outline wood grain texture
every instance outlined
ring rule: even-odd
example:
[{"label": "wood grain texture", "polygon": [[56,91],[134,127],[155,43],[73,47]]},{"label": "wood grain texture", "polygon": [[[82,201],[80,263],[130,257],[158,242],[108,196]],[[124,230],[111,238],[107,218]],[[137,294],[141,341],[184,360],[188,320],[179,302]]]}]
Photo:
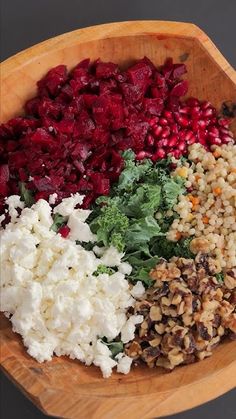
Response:
[{"label": "wood grain texture", "polygon": [[[39,408],[48,414],[62,418],[81,419],[145,419],[175,413],[198,405],[214,398],[233,388],[236,384],[236,342],[226,342],[218,347],[211,358],[195,364],[178,368],[171,373],[167,373],[160,369],[152,369],[137,367],[127,376],[114,373],[112,377],[106,380],[101,378],[101,374],[96,367],[86,367],[78,362],[63,358],[56,358],[51,362],[39,364],[27,355],[19,336],[12,332],[9,321],[2,316],[0,329],[1,345],[0,362],[3,370]],[[123,67],[146,55],[156,64],[160,64],[168,57],[173,57],[174,61],[185,61],[188,69],[187,77],[190,83],[190,95],[195,95],[202,99],[209,99],[218,109],[223,101],[236,101],[236,76],[234,71],[206,35],[195,25],[183,23],[155,21],[138,21],[107,24],[79,30],[46,41],[14,56],[1,64],[2,99],[1,120],[4,121],[22,112],[24,102],[36,93],[35,82],[42,77],[49,68],[62,63],[66,64],[71,68],[84,58],[111,60],[118,63]],[[235,120],[232,129],[236,135]]]}]

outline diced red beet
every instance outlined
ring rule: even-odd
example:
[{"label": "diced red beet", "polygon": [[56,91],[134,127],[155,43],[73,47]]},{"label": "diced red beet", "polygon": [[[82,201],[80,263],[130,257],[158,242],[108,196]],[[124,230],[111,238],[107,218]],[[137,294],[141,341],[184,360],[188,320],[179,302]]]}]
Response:
[{"label": "diced red beet", "polygon": [[153,115],[160,115],[164,107],[164,103],[163,99],[159,98],[152,99],[148,98],[145,98],[144,103],[144,109],[148,114]]},{"label": "diced red beet", "polygon": [[34,176],[33,181],[33,183],[36,189],[40,192],[53,192],[59,188],[63,183],[63,178],[55,175],[51,175],[50,177],[48,176],[44,177]]},{"label": "diced red beet", "polygon": [[66,83],[67,79],[67,69],[65,65],[60,65],[50,70],[49,71],[43,79],[42,79],[37,83],[38,87],[39,95],[42,96],[48,96],[48,94],[54,96],[56,96],[59,92],[62,86]]},{"label": "diced red beet", "polygon": [[27,164],[27,157],[25,153],[25,151],[16,151],[14,152],[9,154],[9,167],[11,172],[14,169],[19,169]]},{"label": "diced red beet", "polygon": [[92,173],[90,176],[91,181],[92,181],[94,193],[98,195],[108,195],[110,190],[110,183],[109,179],[104,176],[104,174],[96,172],[97,173]]},{"label": "diced red beet", "polygon": [[38,145],[47,146],[53,145],[54,140],[52,136],[43,128],[37,128],[35,131],[29,138],[31,142]]},{"label": "diced red beet", "polygon": [[109,78],[116,75],[118,73],[119,69],[118,65],[111,62],[99,62],[96,66],[96,77],[99,79],[104,79]]},{"label": "diced red beet", "polygon": [[152,69],[148,62],[143,59],[138,62],[134,65],[130,67],[127,71],[128,76],[130,81],[134,85],[139,86],[142,90],[146,89],[150,82],[150,79],[152,75]]},{"label": "diced red beet", "polygon": [[95,128],[95,124],[93,120],[86,111],[82,111],[80,114],[80,115],[75,124],[74,132],[74,136],[77,137],[84,139],[91,139],[93,135],[93,132]]},{"label": "diced red beet", "polygon": [[176,79],[180,78],[183,74],[187,73],[186,65],[184,64],[173,64],[173,69],[171,74],[172,78]]},{"label": "diced red beet", "polygon": [[178,82],[172,89],[170,93],[171,96],[178,96],[176,97],[185,96],[187,94],[188,88],[188,84],[187,80],[183,80],[183,81]]},{"label": "diced red beet", "polygon": [[41,99],[39,104],[37,106],[37,112],[40,117],[50,117],[56,120],[62,116],[62,114],[63,106],[55,101],[56,100],[50,100],[52,99],[46,97],[46,98]]},{"label": "diced red beet", "polygon": [[8,184],[9,178],[9,174],[10,174],[8,165],[6,164],[2,164],[4,165],[0,166],[0,195],[6,196],[8,194],[9,188],[7,182]]},{"label": "diced red beet", "polygon": [[60,227],[58,231],[59,234],[64,238],[68,237],[69,233],[70,233],[70,229],[68,225],[63,225],[65,226]]},{"label": "diced red beet", "polygon": [[35,197],[35,201],[38,201],[40,199],[48,200],[49,199],[49,195],[52,193],[49,191],[42,191],[40,192],[36,192]]},{"label": "diced red beet", "polygon": [[109,78],[111,79],[101,80],[100,83],[100,93],[101,95],[104,94],[111,92],[117,91],[118,87],[118,83],[117,82],[114,78]]},{"label": "diced red beet", "polygon": [[125,99],[128,104],[130,103],[132,104],[138,102],[143,98],[144,94],[142,87],[141,87],[138,85],[134,85],[126,83],[122,83],[121,85],[121,89],[123,93]]},{"label": "diced red beet", "polygon": [[9,173],[9,168],[8,164],[5,164],[0,166],[0,183],[6,183],[9,181],[9,177],[10,171]]}]

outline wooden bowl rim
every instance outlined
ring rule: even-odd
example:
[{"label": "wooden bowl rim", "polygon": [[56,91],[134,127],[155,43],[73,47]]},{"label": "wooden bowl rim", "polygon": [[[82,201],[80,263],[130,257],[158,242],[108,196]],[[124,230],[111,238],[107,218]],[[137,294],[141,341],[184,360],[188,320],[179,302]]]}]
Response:
[{"label": "wooden bowl rim", "polygon": [[[168,37],[173,37],[195,39],[199,42],[205,50],[214,60],[220,69],[224,71],[227,76],[236,84],[236,72],[220,52],[215,45],[205,33],[196,25],[191,23],[172,21],[146,20],[135,20],[131,21],[126,21],[107,23],[83,28],[71,31],[48,39],[23,50],[0,63],[1,77],[2,81],[13,71],[15,71],[16,63],[18,68],[22,67],[40,56],[42,56],[51,51],[51,48],[57,46],[58,50],[77,44],[111,38],[130,36],[147,35],[162,35]],[[210,47],[211,52],[208,51]]]}]

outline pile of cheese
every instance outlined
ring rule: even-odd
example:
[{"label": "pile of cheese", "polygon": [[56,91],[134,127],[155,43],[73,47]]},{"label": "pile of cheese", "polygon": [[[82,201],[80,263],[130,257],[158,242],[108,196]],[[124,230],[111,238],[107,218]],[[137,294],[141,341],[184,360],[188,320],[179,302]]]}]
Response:
[{"label": "pile of cheese", "polygon": [[[83,243],[96,241],[96,237],[92,233],[86,220],[91,211],[76,208],[77,204],[82,204],[83,196],[76,194],[66,199],[53,209],[47,201],[41,199],[30,208],[25,208],[19,196],[11,196],[6,200],[11,221],[1,233],[0,257],[1,261],[1,309],[12,322],[13,331],[20,334],[29,354],[40,362],[51,360],[53,355],[67,355],[71,358],[80,360],[87,365],[94,364],[100,367],[105,378],[111,374],[113,366],[117,366],[118,372],[128,373],[132,362],[131,358],[122,353],[112,360],[110,349],[100,339],[105,337],[109,341],[114,340],[119,334],[124,344],[134,338],[135,325],[143,321],[142,316],[131,316],[128,320],[126,314],[127,308],[134,305],[134,298],[142,295],[144,288],[139,282],[132,290],[124,274],[129,274],[132,268],[126,263],[121,262],[122,256],[114,247],[99,249],[99,257],[95,247],[93,252],[83,249]],[[70,234],[66,239],[51,229],[53,222],[53,212],[67,217]],[[111,275],[105,274],[93,275],[100,264],[111,267],[117,267],[117,272]]]}]

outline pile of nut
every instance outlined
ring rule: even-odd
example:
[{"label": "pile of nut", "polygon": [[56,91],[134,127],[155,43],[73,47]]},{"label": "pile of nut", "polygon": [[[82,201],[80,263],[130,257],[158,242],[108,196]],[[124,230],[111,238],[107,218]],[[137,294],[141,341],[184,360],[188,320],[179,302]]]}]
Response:
[{"label": "pile of nut", "polygon": [[232,339],[236,339],[236,269],[232,269],[226,272],[224,278],[224,283],[220,283],[215,260],[204,253],[198,253],[195,260],[174,257],[168,262],[163,259],[150,273],[150,277],[156,281],[151,288],[147,289],[145,294],[130,311],[130,315],[135,314],[140,314],[144,316],[143,322],[137,326],[135,340],[127,344],[125,349],[127,354],[137,362],[144,361],[149,367],[160,366],[170,370],[181,364],[188,364],[204,358],[211,355],[213,349],[226,334]]}]

